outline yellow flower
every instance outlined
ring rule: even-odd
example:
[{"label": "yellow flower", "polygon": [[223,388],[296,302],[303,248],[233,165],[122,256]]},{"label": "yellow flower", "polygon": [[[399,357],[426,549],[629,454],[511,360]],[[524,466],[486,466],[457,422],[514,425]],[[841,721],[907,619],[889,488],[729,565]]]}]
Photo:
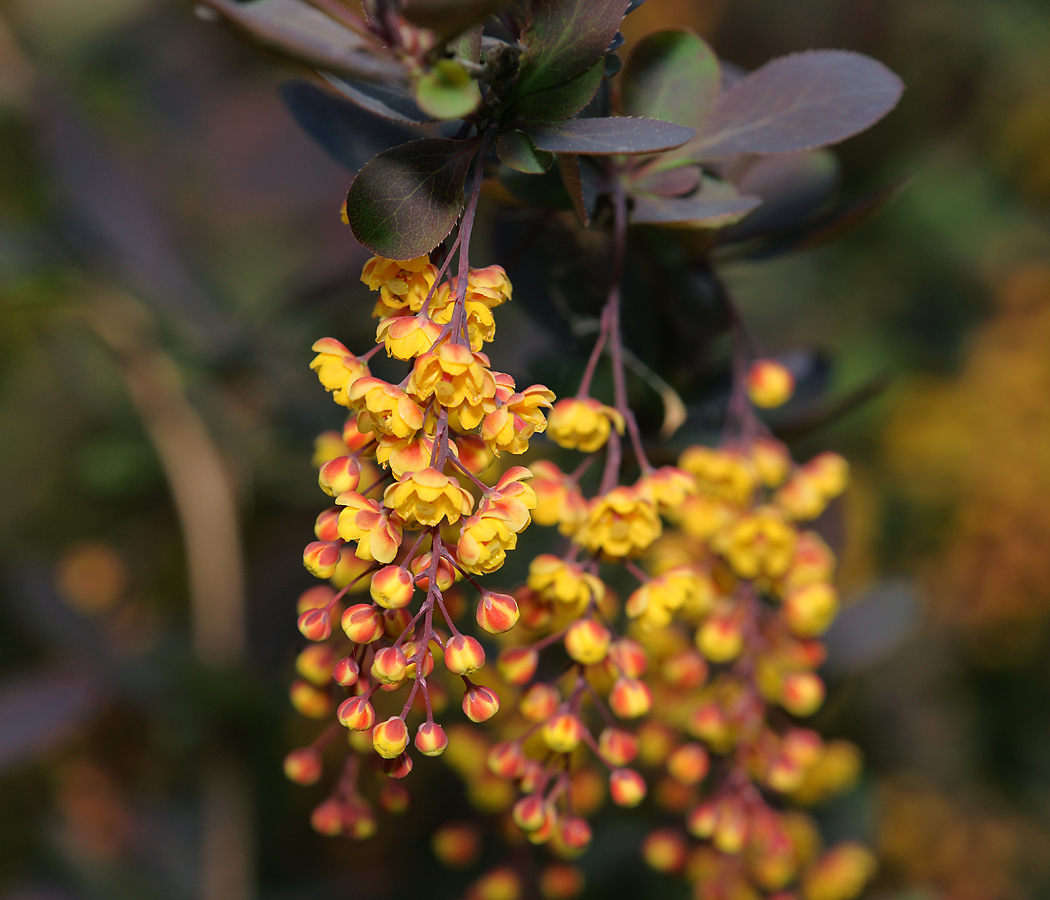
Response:
[{"label": "yellow flower", "polygon": [[402,480],[389,486],[384,493],[384,506],[395,510],[405,523],[426,526],[438,525],[443,519],[451,524],[470,514],[473,504],[471,494],[461,487],[456,479],[445,475],[436,469],[429,467],[410,474]]},{"label": "yellow flower", "polygon": [[546,600],[555,600],[561,603],[585,606],[592,601],[601,602],[605,595],[605,586],[597,577],[583,571],[580,566],[562,560],[550,554],[541,554],[530,562],[527,586],[538,593]]},{"label": "yellow flower", "polygon": [[500,407],[485,418],[481,436],[497,455],[502,449],[517,455],[527,451],[529,439],[536,433],[546,431],[547,423],[541,408],[550,408],[555,398],[553,392],[541,385],[533,385],[520,392],[512,394]]},{"label": "yellow flower", "polygon": [[449,423],[458,430],[470,431],[480,423],[486,414],[495,410],[496,381],[488,367],[488,360],[483,354],[473,353],[463,345],[446,342],[416,359],[408,384],[408,391],[422,403],[434,397],[441,406],[449,409]]},{"label": "yellow flower", "polygon": [[375,377],[365,377],[355,381],[349,392],[351,405],[358,410],[357,427],[363,432],[373,431],[392,437],[404,439],[412,436],[423,426],[424,416],[419,406],[401,389]]},{"label": "yellow flower", "polygon": [[632,488],[621,486],[591,501],[587,520],[573,538],[592,552],[600,552],[610,557],[624,557],[634,555],[647,549],[661,533],[662,527],[655,504],[649,497]]},{"label": "yellow flower", "polygon": [[332,338],[322,338],[314,343],[311,349],[318,353],[310,364],[310,368],[317,372],[319,380],[326,390],[333,392],[333,398],[340,406],[350,406],[347,390],[359,379],[369,375],[368,365],[354,355],[340,342]]},{"label": "yellow flower", "polygon": [[793,561],[798,534],[779,509],[773,506],[764,506],[741,516],[718,535],[714,540],[713,549],[725,557],[734,571],[742,577],[752,579],[760,577],[777,578],[785,574]]},{"label": "yellow flower", "polygon": [[624,420],[620,413],[592,398],[566,398],[555,403],[549,417],[549,435],[557,444],[568,449],[577,449],[588,453],[596,451],[607,442],[613,425],[621,435],[624,430]]},{"label": "yellow flower", "polygon": [[537,505],[533,512],[533,518],[541,525],[546,526],[559,525],[559,530],[564,534],[571,534],[587,518],[587,504],[577,484],[551,461],[541,460],[531,465],[534,475],[531,485],[537,497]]},{"label": "yellow flower", "polygon": [[707,495],[688,496],[679,507],[670,512],[669,516],[688,537],[704,540],[710,538],[736,517],[738,510],[726,502]]},{"label": "yellow flower", "polygon": [[695,479],[691,474],[672,466],[664,466],[642,477],[637,484],[638,488],[648,494],[658,506],[661,511],[672,510],[681,506],[686,498],[696,493],[697,488]]},{"label": "yellow flower", "polygon": [[416,313],[420,310],[437,277],[437,268],[429,263],[429,257],[426,255],[409,260],[398,261],[376,256],[366,262],[360,279],[373,291],[380,290],[380,304],[388,310],[409,309]]},{"label": "yellow flower", "polygon": [[[476,352],[481,350],[484,343],[493,341],[495,332],[495,321],[490,306],[478,299],[472,299],[469,291],[464,306],[467,333],[471,349]],[[428,307],[428,314],[434,321],[444,325],[450,322],[454,311],[456,294],[455,289],[446,282],[437,288]]]},{"label": "yellow flower", "polygon": [[514,532],[521,532],[531,522],[530,511],[536,508],[537,498],[531,486],[523,483],[523,479],[532,477],[531,471],[526,467],[513,467],[503,474],[495,486],[486,492],[478,511],[504,520]]},{"label": "yellow flower", "polygon": [[512,293],[512,286],[504,269],[496,264],[485,268],[469,269],[468,276],[467,299],[481,302],[491,308],[510,300]]},{"label": "yellow flower", "polygon": [[384,343],[388,355],[401,360],[411,359],[431,349],[441,330],[441,326],[427,319],[421,319],[415,316],[393,316],[382,320],[378,325],[376,341]]},{"label": "yellow flower", "polygon": [[771,438],[757,438],[750,448],[750,458],[763,484],[768,487],[775,488],[782,484],[791,470],[792,462],[788,448],[781,442]]},{"label": "yellow flower", "polygon": [[347,492],[336,498],[336,504],[347,507],[340,512],[337,526],[340,537],[346,541],[357,541],[356,556],[361,559],[372,559],[384,563],[391,562],[399,549],[403,534],[402,524],[397,515],[391,514],[376,501],[370,500],[355,492]]},{"label": "yellow flower", "polygon": [[629,596],[625,609],[628,617],[638,619],[644,628],[664,628],[670,623],[677,612],[694,621],[710,612],[716,596],[716,588],[709,574],[692,566],[678,566],[647,582]]},{"label": "yellow flower", "polygon": [[[433,455],[433,438],[416,432],[412,437],[403,439],[380,435],[376,448],[376,461],[382,465],[388,465],[395,477],[399,479],[407,472],[419,471],[429,466]],[[450,441],[450,446],[455,453],[455,443]]]},{"label": "yellow flower", "polygon": [[457,556],[460,563],[466,571],[472,574],[488,574],[497,570],[504,564],[507,551],[516,548],[517,535],[502,518],[483,512],[464,520],[457,546]]},{"label": "yellow flower", "polygon": [[740,507],[748,505],[757,486],[757,475],[749,460],[739,453],[714,449],[699,444],[686,449],[679,458],[679,467],[695,476],[701,492],[726,501]]}]

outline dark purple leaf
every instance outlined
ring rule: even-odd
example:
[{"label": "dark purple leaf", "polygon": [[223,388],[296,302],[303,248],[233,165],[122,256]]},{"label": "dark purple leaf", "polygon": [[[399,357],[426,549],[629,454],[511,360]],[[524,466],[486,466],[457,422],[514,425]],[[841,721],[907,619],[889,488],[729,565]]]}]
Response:
[{"label": "dark purple leaf", "polygon": [[411,94],[399,85],[378,82],[348,81],[335,76],[325,75],[325,79],[336,91],[367,111],[381,117],[406,124],[422,124],[434,121],[420,110]]},{"label": "dark purple leaf", "polygon": [[383,58],[369,51],[373,47],[356,33],[342,26],[328,16],[300,0],[259,0],[243,4],[230,0],[198,0],[202,5],[217,12],[231,25],[249,37],[288,57],[331,72],[359,78],[399,80],[405,76],[404,66],[389,57]]},{"label": "dark purple leaf", "polygon": [[679,146],[689,140],[694,133],[692,128],[651,119],[624,117],[571,119],[560,123],[527,125],[524,129],[538,148],[556,153],[570,153],[596,155],[650,153]]},{"label": "dark purple leaf", "polygon": [[501,162],[520,172],[531,174],[542,174],[550,168],[553,161],[553,155],[544,151],[538,151],[527,135],[520,131],[513,131],[500,134],[496,142],[496,153]]},{"label": "dark purple leaf", "polygon": [[565,188],[572,202],[574,210],[582,224],[586,226],[589,222],[588,208],[583,193],[578,155],[570,154],[562,154],[557,157],[559,168]]},{"label": "dark purple leaf", "polygon": [[519,98],[531,92],[561,84],[590,68],[597,61],[603,59],[607,48],[617,32],[628,5],[628,0],[533,0],[528,5],[532,15],[520,39],[526,45],[514,94]]},{"label": "dark purple leaf", "polygon": [[569,118],[584,108],[591,101],[602,81],[604,60],[599,60],[586,71],[565,83],[528,94],[514,104],[508,111],[508,116],[518,116],[552,121]]},{"label": "dark purple leaf", "polygon": [[281,95],[301,127],[338,162],[355,172],[377,154],[392,147],[413,140],[417,136],[407,129],[371,115],[358,106],[336,96],[313,83],[305,81],[291,81],[282,86]]},{"label": "dark purple leaf", "polygon": [[694,196],[673,198],[641,193],[632,193],[633,206],[630,221],[641,224],[681,225],[687,227],[720,227],[736,221],[761,204],[759,197],[738,195],[731,185],[705,177],[701,188]]},{"label": "dark purple leaf", "polygon": [[631,189],[662,196],[677,197],[693,192],[701,183],[701,169],[697,166],[684,166],[667,170],[641,170],[631,184]]},{"label": "dark purple leaf", "polygon": [[732,86],[720,96],[698,135],[688,149],[693,160],[711,160],[742,153],[769,154],[811,149],[837,143],[871,126],[889,112],[898,102],[904,86],[895,74],[875,60],[858,53],[827,50],[796,54],[773,60]]},{"label": "dark purple leaf", "polygon": [[627,116],[646,116],[698,129],[719,93],[720,71],[718,59],[705,42],[691,30],[665,30],[649,35],[636,45],[628,58],[621,80],[623,111]]},{"label": "dark purple leaf", "polygon": [[477,140],[457,141],[440,138],[426,138],[395,147],[378,155],[363,167],[353,182],[347,196],[347,211],[352,231],[359,242],[377,254],[393,259],[409,259],[429,252],[449,234],[458,218],[464,200],[464,182],[477,147]]},{"label": "dark purple leaf", "polygon": [[510,0],[403,0],[401,6],[404,17],[413,24],[434,31],[441,43],[459,34],[494,13],[509,5]]}]

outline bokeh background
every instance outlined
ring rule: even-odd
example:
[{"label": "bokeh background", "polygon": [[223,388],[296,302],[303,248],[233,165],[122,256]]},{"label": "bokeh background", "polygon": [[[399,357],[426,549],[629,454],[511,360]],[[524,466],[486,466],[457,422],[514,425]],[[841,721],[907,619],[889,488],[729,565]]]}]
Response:
[{"label": "bokeh background", "polygon": [[[442,872],[428,851],[427,832],[443,811],[463,805],[455,778],[431,779],[408,820],[390,821],[365,846],[318,838],[307,825],[314,795],[283,780],[279,761],[306,733],[286,700],[296,647],[294,599],[310,582],[298,559],[321,503],[310,462],[312,439],[339,417],[307,368],[310,342],[328,333],[358,348],[370,344],[369,300],[355,277],[365,257],[337,215],[350,178],[300,131],[277,93],[288,73],[173,0],[3,0],[0,4],[0,896],[7,900],[138,900],[456,896],[470,876]],[[819,727],[859,742],[868,766],[861,787],[824,816],[831,833],[868,838],[882,855],[871,897],[974,900],[1050,897],[1050,8],[1038,0],[651,0],[628,20],[628,38],[668,25],[695,26],[724,58],[748,69],[780,54],[822,46],[873,54],[908,83],[902,105],[874,129],[838,148],[846,200],[910,175],[910,184],[877,216],[830,245],[768,262],[728,264],[722,271],[757,336],[774,352],[809,352],[827,368],[826,392],[839,411],[796,435],[799,456],[834,448],[851,458],[855,481],[846,501],[842,585],[849,606],[830,636],[832,693]],[[629,848],[641,832],[598,830],[598,846],[584,859],[592,896],[685,896],[685,888],[641,874]],[[544,334],[520,307],[503,319],[494,355],[511,374],[559,379],[544,351]]]}]

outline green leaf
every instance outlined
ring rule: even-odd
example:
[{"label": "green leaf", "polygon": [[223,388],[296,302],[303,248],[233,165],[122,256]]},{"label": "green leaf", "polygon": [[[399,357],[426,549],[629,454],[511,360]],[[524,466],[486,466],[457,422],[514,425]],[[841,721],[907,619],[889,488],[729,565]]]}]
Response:
[{"label": "green leaf", "polygon": [[601,59],[616,33],[628,6],[628,0],[532,0],[527,6],[532,14],[520,40],[527,48],[522,60],[514,96],[519,98],[529,93],[562,84],[588,69]]},{"label": "green leaf", "polygon": [[450,119],[463,117],[474,111],[481,102],[481,94],[477,83],[460,64],[448,59],[435,63],[434,67],[420,77],[416,85],[416,101],[423,112],[438,119]]},{"label": "green leaf", "polygon": [[510,0],[405,0],[401,5],[403,17],[413,24],[431,30],[437,35],[439,43],[443,43],[465,31],[492,14],[509,5]]},{"label": "green leaf", "polygon": [[595,95],[602,81],[605,59],[601,59],[583,73],[561,84],[528,94],[515,103],[508,111],[508,116],[518,116],[551,121],[569,118],[585,107]]},{"label": "green leaf", "polygon": [[513,131],[500,134],[496,142],[496,152],[499,159],[506,165],[520,172],[531,174],[542,174],[549,169],[554,159],[553,154],[538,150],[527,135],[520,131]]},{"label": "green leaf", "polygon": [[449,234],[458,218],[464,202],[464,182],[477,147],[477,140],[459,141],[437,138],[425,138],[395,147],[376,156],[361,169],[348,192],[346,207],[351,228],[356,239],[377,254],[393,259],[410,259],[428,252]]},{"label": "green leaf", "polygon": [[718,95],[721,77],[718,59],[708,45],[694,32],[687,30],[665,30],[649,35],[636,45],[626,63],[621,79],[622,102],[625,115],[651,117],[698,129]]},{"label": "green leaf", "polygon": [[482,55],[483,37],[483,23],[479,22],[449,42],[449,48],[456,57],[474,63],[479,63]]},{"label": "green leaf", "polygon": [[696,133],[691,128],[651,119],[622,117],[569,119],[558,123],[529,124],[523,128],[539,149],[555,153],[572,153],[594,155],[653,153],[682,145]]},{"label": "green leaf", "polygon": [[699,191],[691,197],[667,197],[637,192],[631,195],[633,206],[630,217],[632,222],[639,224],[654,224],[684,227],[711,228],[723,227],[738,221],[762,203],[760,197],[739,195],[731,184],[709,177],[704,177]]},{"label": "green leaf", "polygon": [[207,7],[220,14],[227,23],[254,40],[287,57],[327,71],[359,78],[397,81],[405,76],[404,66],[390,58],[382,58],[371,53],[371,46],[362,37],[300,0],[263,0],[242,4],[229,0],[199,0]]}]

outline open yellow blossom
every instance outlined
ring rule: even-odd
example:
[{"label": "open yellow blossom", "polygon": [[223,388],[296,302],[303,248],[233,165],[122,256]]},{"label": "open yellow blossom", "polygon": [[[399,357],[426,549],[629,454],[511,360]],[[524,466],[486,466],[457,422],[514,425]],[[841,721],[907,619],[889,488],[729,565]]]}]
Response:
[{"label": "open yellow blossom", "polygon": [[643,628],[650,629],[663,628],[668,626],[677,612],[689,620],[694,621],[710,612],[714,604],[717,591],[711,576],[693,565],[678,566],[651,580],[632,593],[628,599],[625,610],[630,618],[638,619]]},{"label": "open yellow blossom", "polygon": [[361,279],[372,291],[380,290],[380,305],[391,311],[407,308],[416,313],[420,310],[437,277],[437,268],[430,263],[428,255],[412,259],[399,261],[376,256],[369,260],[363,268]]},{"label": "open yellow blossom", "polygon": [[505,270],[500,265],[493,265],[484,268],[470,269],[468,275],[467,299],[481,302],[491,308],[510,300],[512,293],[512,286]]},{"label": "open yellow blossom", "polygon": [[574,604],[581,608],[592,602],[599,603],[605,598],[605,586],[596,576],[584,571],[579,565],[569,563],[550,554],[542,554],[531,560],[527,583],[529,588],[537,592],[546,600],[554,600],[566,604]]},{"label": "open yellow blossom", "polygon": [[499,518],[506,522],[514,532],[522,532],[531,522],[530,512],[537,506],[537,497],[531,486],[524,483],[523,479],[532,477],[531,471],[524,467],[513,467],[503,474],[495,486],[486,493],[479,511]]},{"label": "open yellow blossom", "polygon": [[708,539],[721,530],[738,515],[739,510],[724,500],[705,494],[689,496],[676,508],[668,512],[668,517],[689,537],[704,540]]},{"label": "open yellow blossom", "polygon": [[[405,473],[419,471],[429,466],[433,456],[434,438],[418,432],[411,437],[403,439],[380,435],[376,448],[376,460],[379,464],[388,466],[397,479],[401,479]],[[457,454],[457,444],[450,439],[449,443],[451,452]]]},{"label": "open yellow blossom", "polygon": [[503,450],[515,454],[521,454],[527,451],[529,439],[536,433],[546,431],[547,421],[541,409],[551,407],[555,398],[553,392],[541,385],[532,385],[523,391],[510,395],[498,409],[485,417],[481,436],[496,454]]},{"label": "open yellow blossom", "polygon": [[734,571],[742,577],[752,579],[761,577],[778,578],[787,572],[793,561],[797,539],[796,530],[777,507],[766,505],[741,516],[716,536],[713,545],[715,550],[725,557]]},{"label": "open yellow blossom", "polygon": [[[495,319],[489,305],[477,299],[472,299],[469,292],[464,304],[465,318],[470,347],[475,352],[480,351],[485,342],[492,342],[495,334]],[[446,282],[439,286],[435,291],[427,311],[432,320],[443,325],[450,322],[455,308],[456,290]]]},{"label": "open yellow blossom", "polygon": [[401,360],[408,360],[430,350],[440,334],[441,326],[427,319],[421,319],[416,316],[394,316],[383,319],[378,325],[376,341],[384,343],[388,355]]},{"label": "open yellow blossom", "polygon": [[338,533],[344,541],[357,541],[356,554],[358,558],[386,563],[391,562],[399,549],[403,533],[402,525],[397,515],[392,514],[376,501],[370,500],[355,492],[347,492],[336,497],[336,503],[345,507],[338,516]]},{"label": "open yellow blossom", "polygon": [[485,415],[495,410],[496,381],[488,368],[488,360],[483,354],[473,353],[463,345],[446,342],[416,359],[408,384],[408,391],[422,402],[434,397],[441,406],[449,409],[449,423],[458,430],[468,431],[480,424]]},{"label": "open yellow blossom", "polygon": [[333,393],[333,399],[341,406],[350,406],[348,390],[357,379],[370,375],[367,364],[354,355],[340,342],[332,338],[322,338],[314,343],[311,349],[317,353],[309,367],[316,371],[321,384],[329,391]]},{"label": "open yellow blossom", "polygon": [[497,570],[505,563],[506,551],[515,549],[517,542],[517,535],[506,521],[499,517],[485,511],[464,520],[457,546],[457,556],[464,569],[471,574],[488,574]]},{"label": "open yellow blossom", "polygon": [[614,425],[621,435],[624,430],[624,419],[620,413],[592,398],[566,398],[555,403],[549,417],[549,435],[557,444],[568,449],[577,449],[588,453],[596,451],[606,443]]},{"label": "open yellow blossom", "polygon": [[593,552],[600,552],[609,557],[625,557],[635,555],[647,549],[661,533],[662,525],[654,502],[643,493],[632,488],[620,486],[592,501],[588,513],[588,519],[574,536],[574,540]]},{"label": "open yellow blossom", "polygon": [[532,517],[540,524],[546,526],[558,525],[561,534],[571,535],[587,517],[587,503],[577,483],[559,469],[553,462],[542,460],[530,465],[534,475],[531,485],[537,497],[537,505]]},{"label": "open yellow blossom", "polygon": [[643,476],[637,484],[637,488],[650,496],[661,511],[677,509],[690,496],[696,493],[697,488],[695,479],[691,474],[672,466],[664,466]]},{"label": "open yellow blossom", "polygon": [[444,520],[451,524],[470,514],[473,506],[473,499],[454,477],[447,476],[436,469],[428,467],[410,474],[402,480],[389,486],[384,493],[384,505],[395,510],[405,523],[411,525],[432,526],[437,525]]},{"label": "open yellow blossom", "polygon": [[415,434],[423,425],[424,418],[422,409],[401,389],[375,377],[366,377],[357,380],[352,386],[349,393],[351,405],[358,410],[357,426],[363,432],[375,432],[397,438],[405,439]]},{"label": "open yellow blossom", "polygon": [[748,505],[757,486],[757,474],[749,459],[738,453],[696,445],[686,449],[679,458],[678,466],[696,477],[698,488],[702,492],[741,507]]}]

